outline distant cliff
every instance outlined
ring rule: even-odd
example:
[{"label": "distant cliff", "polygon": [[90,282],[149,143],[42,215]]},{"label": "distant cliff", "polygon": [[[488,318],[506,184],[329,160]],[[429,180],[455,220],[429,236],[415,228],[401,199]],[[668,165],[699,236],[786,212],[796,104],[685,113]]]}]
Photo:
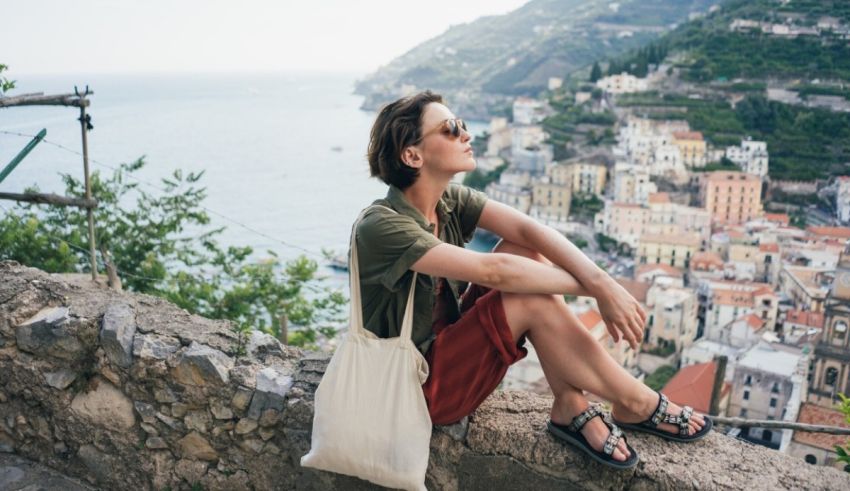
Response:
[{"label": "distant cliff", "polygon": [[546,88],[550,77],[562,77],[597,60],[616,55],[643,44],[676,24],[687,20],[690,14],[707,10],[717,0],[622,0],[618,2],[607,0],[532,0],[522,7],[504,15],[483,17],[471,23],[454,26],[441,35],[419,45],[358,83],[356,92],[367,96],[364,106],[373,109],[414,87],[418,90],[429,88],[450,95],[453,108],[466,107],[466,111],[455,110],[469,118],[482,112],[480,105],[498,108],[510,96],[535,94]]}]

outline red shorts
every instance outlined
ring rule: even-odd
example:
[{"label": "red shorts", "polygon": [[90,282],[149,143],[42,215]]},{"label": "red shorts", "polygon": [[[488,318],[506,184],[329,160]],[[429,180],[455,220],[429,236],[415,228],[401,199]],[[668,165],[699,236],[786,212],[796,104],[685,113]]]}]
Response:
[{"label": "red shorts", "polygon": [[504,377],[509,366],[525,357],[527,353],[524,334],[515,344],[507,321],[500,291],[471,284],[461,297],[461,318],[452,324],[433,326],[436,337],[425,356],[431,370],[423,389],[433,424],[443,425],[454,423],[473,412],[498,386]]}]

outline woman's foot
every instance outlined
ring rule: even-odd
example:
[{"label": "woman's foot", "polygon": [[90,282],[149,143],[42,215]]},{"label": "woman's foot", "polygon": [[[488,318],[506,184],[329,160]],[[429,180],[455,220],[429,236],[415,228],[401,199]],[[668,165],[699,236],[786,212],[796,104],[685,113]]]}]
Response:
[{"label": "woman's foot", "polygon": [[[659,403],[659,396],[657,392],[653,391],[647,391],[648,394],[630,408],[623,404],[619,405],[614,405],[611,413],[616,421],[626,423],[638,423],[649,420],[655,412]],[[699,432],[706,424],[705,417],[698,413],[694,412],[689,419],[688,423],[689,427],[688,431],[688,435],[692,435]],[[668,432],[674,435],[680,435],[680,429],[678,425],[667,423],[661,423],[657,425],[657,429]],[[670,401],[667,407],[666,412],[673,415],[679,415],[682,411],[682,407]]]},{"label": "woman's foot", "polygon": [[[602,451],[606,441],[611,431],[599,416],[588,421],[582,428],[580,432],[595,451]],[[584,405],[573,408],[569,408],[569,410],[556,412],[554,407],[551,413],[551,418],[553,422],[565,426],[570,424],[573,418],[588,408],[589,405],[585,399]],[[620,439],[611,455],[616,460],[621,462],[627,460],[631,454],[624,439]]]}]

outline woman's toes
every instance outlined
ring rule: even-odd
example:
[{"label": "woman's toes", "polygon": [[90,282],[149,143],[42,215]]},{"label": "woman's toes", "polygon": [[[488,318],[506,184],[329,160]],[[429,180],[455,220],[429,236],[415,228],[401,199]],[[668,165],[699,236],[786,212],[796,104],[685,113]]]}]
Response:
[{"label": "woman's toes", "polygon": [[624,461],[627,459],[626,455],[622,452],[621,452],[619,448],[615,448],[613,452],[612,453],[614,459],[618,461]]},{"label": "woman's toes", "polygon": [[626,456],[627,459],[630,455],[630,453],[626,444],[622,439],[618,443],[617,447],[621,453]]}]

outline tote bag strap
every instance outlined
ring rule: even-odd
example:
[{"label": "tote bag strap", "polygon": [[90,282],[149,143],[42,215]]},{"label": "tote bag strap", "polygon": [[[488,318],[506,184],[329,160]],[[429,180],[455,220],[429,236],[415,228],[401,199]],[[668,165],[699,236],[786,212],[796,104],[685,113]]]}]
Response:
[{"label": "tote bag strap", "polygon": [[[363,324],[359,268],[356,239],[356,231],[359,224],[369,210],[376,207],[384,208],[396,213],[394,209],[381,205],[372,205],[361,212],[352,228],[350,244],[351,255],[349,261],[350,297],[350,322],[349,331],[359,336],[365,336]],[[418,272],[414,272],[412,283],[408,296],[402,323],[402,329],[399,338],[400,343],[412,339],[412,332],[414,295]]]}]

